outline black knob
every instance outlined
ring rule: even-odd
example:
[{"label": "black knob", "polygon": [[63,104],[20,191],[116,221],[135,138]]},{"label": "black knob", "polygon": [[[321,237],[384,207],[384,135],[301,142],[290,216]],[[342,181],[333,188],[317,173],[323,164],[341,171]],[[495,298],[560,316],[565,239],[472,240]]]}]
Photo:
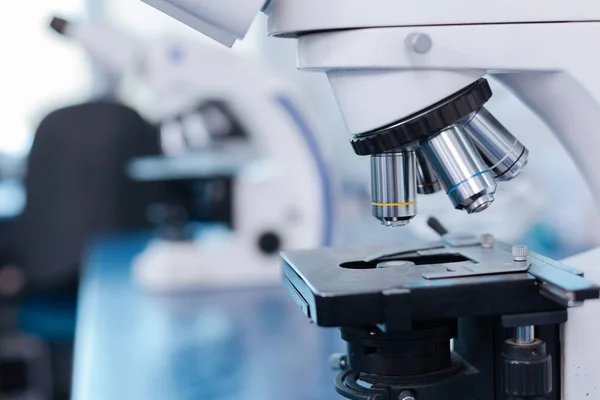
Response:
[{"label": "black knob", "polygon": [[64,34],[67,27],[69,23],[65,19],[57,17],[53,17],[50,23],[50,27],[56,32],[60,34]]},{"label": "black knob", "polygon": [[277,233],[273,232],[265,232],[259,237],[258,242],[258,246],[262,253],[266,255],[271,255],[275,254],[280,251],[282,245],[280,237]]},{"label": "black knob", "polygon": [[427,225],[435,231],[435,232],[441,236],[443,236],[448,233],[448,231],[441,223],[438,219],[434,217],[430,217],[427,221]]},{"label": "black knob", "polygon": [[507,397],[517,399],[537,399],[544,398],[552,392],[552,361],[551,356],[547,354],[545,342],[537,340],[529,344],[520,344],[516,343],[512,340],[508,340],[503,344],[501,375],[501,383],[503,392]]}]

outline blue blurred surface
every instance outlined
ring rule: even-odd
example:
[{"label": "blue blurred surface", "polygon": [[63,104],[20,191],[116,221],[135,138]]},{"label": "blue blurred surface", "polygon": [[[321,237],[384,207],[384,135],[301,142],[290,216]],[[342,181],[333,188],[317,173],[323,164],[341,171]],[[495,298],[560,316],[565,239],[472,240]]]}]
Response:
[{"label": "blue blurred surface", "polygon": [[164,399],[321,400],[338,398],[333,388],[334,372],[329,370],[327,361],[330,354],[344,350],[337,330],[319,328],[309,323],[284,290],[280,287],[209,292],[156,297],[144,294],[131,279],[131,259],[146,246],[148,237],[138,235],[103,240],[91,249],[81,285],[77,318],[73,400]]}]

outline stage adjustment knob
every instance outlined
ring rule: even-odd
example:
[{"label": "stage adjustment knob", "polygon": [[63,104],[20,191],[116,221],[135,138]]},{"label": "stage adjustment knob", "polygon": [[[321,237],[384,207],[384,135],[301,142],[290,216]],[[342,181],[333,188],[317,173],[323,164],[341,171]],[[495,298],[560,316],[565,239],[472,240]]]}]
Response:
[{"label": "stage adjustment knob", "polygon": [[503,346],[501,374],[501,383],[504,394],[510,398],[515,399],[537,399],[544,398],[552,392],[552,361],[551,356],[547,354],[545,343],[537,339],[534,342],[526,344],[519,344],[512,340],[506,340]]}]

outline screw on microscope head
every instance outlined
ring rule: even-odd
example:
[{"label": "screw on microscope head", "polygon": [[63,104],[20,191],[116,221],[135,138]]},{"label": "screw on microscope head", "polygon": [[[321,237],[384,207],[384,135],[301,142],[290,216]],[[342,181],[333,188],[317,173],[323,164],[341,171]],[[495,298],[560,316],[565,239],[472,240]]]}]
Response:
[{"label": "screw on microscope head", "polygon": [[527,261],[528,253],[528,247],[523,245],[517,245],[512,247],[512,251],[513,259],[516,262],[523,262]]},{"label": "screw on microscope head", "polygon": [[340,353],[335,353],[330,356],[329,360],[329,364],[331,369],[337,371],[345,370],[348,368],[348,364],[347,355]]},{"label": "screw on microscope head", "polygon": [[414,393],[408,390],[404,390],[406,391],[402,391],[398,397],[398,400],[416,400]]},{"label": "screw on microscope head", "polygon": [[422,33],[412,33],[407,36],[405,42],[407,47],[411,50],[417,53],[422,54],[428,53],[432,47],[432,41],[430,37],[426,34]]},{"label": "screw on microscope head", "polygon": [[67,28],[69,24],[68,21],[62,18],[58,17],[53,17],[49,24],[51,29],[58,33],[62,35],[64,35]]},{"label": "screw on microscope head", "polygon": [[492,248],[494,244],[494,236],[491,234],[483,234],[481,240],[481,246],[484,248]]}]

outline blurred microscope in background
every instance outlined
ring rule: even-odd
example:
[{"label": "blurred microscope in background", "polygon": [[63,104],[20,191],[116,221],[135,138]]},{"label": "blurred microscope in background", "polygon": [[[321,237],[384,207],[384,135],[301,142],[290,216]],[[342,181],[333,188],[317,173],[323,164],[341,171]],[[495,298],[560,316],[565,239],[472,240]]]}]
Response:
[{"label": "blurred microscope in background", "polygon": [[[283,248],[308,248],[330,243],[333,228],[332,187],[323,154],[314,137],[313,125],[294,90],[268,69],[218,48],[178,39],[164,38],[144,44],[104,24],[74,23],[55,17],[50,24],[53,30],[77,42],[111,78],[100,99],[59,109],[46,116],[38,127],[27,164],[27,203],[14,228],[22,274],[20,291],[33,294],[20,303],[21,328],[37,337],[31,342],[32,336],[7,337],[6,347],[30,350],[3,352],[0,340],[1,396],[49,398],[52,391],[60,398],[68,398],[72,333],[56,352],[38,337],[51,341],[62,333],[57,320],[73,326],[79,268],[93,239],[102,235],[157,228],[158,235],[135,260],[132,277],[145,289],[163,292],[227,286],[268,285],[279,282],[280,272],[279,251]],[[131,79],[139,81],[145,101],[127,103],[118,90]],[[69,312],[54,316],[53,305]],[[62,364],[48,367],[60,357]]]},{"label": "blurred microscope in background", "polygon": [[[151,243],[135,262],[135,276],[145,288],[161,291],[203,287],[278,283],[280,274],[278,254],[282,248],[307,248],[330,243],[333,219],[332,203],[332,186],[323,154],[315,138],[313,123],[300,105],[294,89],[282,81],[270,70],[216,47],[179,39],[163,38],[144,44],[108,25],[87,23],[71,23],[55,17],[51,26],[58,32],[78,42],[117,82],[134,73],[154,102],[146,111],[158,124],[161,154],[149,157],[138,157],[130,162],[127,173],[134,181],[160,183],[166,187],[167,202],[149,207],[149,218],[161,228],[162,237]],[[211,223],[219,226],[196,230],[191,223]]]}]

